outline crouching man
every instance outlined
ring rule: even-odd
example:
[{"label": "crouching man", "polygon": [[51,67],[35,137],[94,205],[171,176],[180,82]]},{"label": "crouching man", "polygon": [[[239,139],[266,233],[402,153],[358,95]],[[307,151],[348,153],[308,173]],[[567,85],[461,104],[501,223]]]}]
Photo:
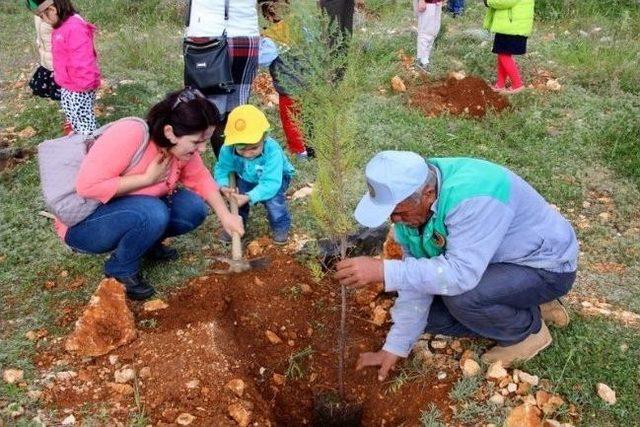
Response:
[{"label": "crouching man", "polygon": [[506,168],[483,160],[468,158],[424,158],[412,152],[386,151],[378,154],[367,164],[365,174],[369,190],[357,206],[354,218],[366,227],[378,227],[389,218],[394,224],[394,238],[404,249],[404,260],[382,260],[366,257],[346,259],[338,264],[336,277],[343,284],[356,288],[384,281],[386,292],[397,291],[398,295],[392,311],[393,323],[382,350],[360,354],[357,367],[379,366],[379,379],[383,380],[399,358],[407,357],[415,341],[425,332],[455,336],[486,337],[498,343],[481,357],[488,364],[500,359],[506,367],[516,360],[529,360],[553,342],[546,324],[566,327],[570,318],[558,299],[570,290],[576,275],[578,245],[575,233],[570,223],[524,180]]}]

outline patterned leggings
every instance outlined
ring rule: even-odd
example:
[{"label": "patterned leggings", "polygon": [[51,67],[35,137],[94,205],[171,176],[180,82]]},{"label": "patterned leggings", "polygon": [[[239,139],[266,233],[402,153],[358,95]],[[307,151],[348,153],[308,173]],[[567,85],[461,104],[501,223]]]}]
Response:
[{"label": "patterned leggings", "polygon": [[71,123],[74,132],[84,134],[89,134],[97,129],[97,121],[93,110],[96,94],[95,90],[84,92],[75,92],[62,88],[61,91],[61,106],[65,114],[67,121]]}]

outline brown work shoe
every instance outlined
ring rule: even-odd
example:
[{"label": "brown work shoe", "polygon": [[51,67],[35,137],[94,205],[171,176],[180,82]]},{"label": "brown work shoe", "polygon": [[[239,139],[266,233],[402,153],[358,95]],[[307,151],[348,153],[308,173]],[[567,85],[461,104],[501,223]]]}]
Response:
[{"label": "brown work shoe", "polygon": [[542,318],[547,324],[561,328],[566,327],[569,323],[570,319],[567,311],[558,298],[550,302],[540,305],[541,314]]},{"label": "brown work shoe", "polygon": [[504,347],[497,345],[489,350],[481,357],[482,361],[488,364],[501,360],[504,367],[509,367],[515,360],[525,361],[530,360],[552,343],[552,338],[544,321],[542,321],[542,325],[539,332],[528,336],[524,341],[513,345]]}]

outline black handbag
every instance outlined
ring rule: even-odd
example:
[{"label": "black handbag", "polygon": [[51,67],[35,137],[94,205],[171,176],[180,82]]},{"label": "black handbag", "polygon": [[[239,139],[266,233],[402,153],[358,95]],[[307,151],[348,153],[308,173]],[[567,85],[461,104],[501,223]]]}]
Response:
[{"label": "black handbag", "polygon": [[[212,95],[229,94],[235,91],[231,68],[231,64],[225,27],[221,37],[208,38],[203,43],[198,40],[185,39],[183,45],[184,69],[184,82],[185,86],[199,89],[204,95]],[[228,19],[229,0],[225,0],[225,26]],[[186,24],[188,28],[191,12],[191,0],[188,7]]]}]

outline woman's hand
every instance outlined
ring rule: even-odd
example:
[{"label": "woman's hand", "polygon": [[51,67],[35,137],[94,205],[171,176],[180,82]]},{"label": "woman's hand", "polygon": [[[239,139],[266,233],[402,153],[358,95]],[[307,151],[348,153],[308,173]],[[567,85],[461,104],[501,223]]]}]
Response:
[{"label": "woman's hand", "polygon": [[244,236],[244,227],[242,219],[239,215],[235,215],[230,213],[219,217],[222,226],[226,232],[230,235],[237,232],[240,236]]},{"label": "woman's hand", "polygon": [[232,194],[238,190],[236,190],[226,186],[224,186],[220,188],[220,191],[224,197],[228,198],[227,199],[231,197]]},{"label": "woman's hand", "polygon": [[170,169],[169,165],[170,165],[171,156],[167,155],[163,153],[158,153],[156,156],[148,166],[144,174],[145,178],[147,181],[148,185],[152,185],[162,181],[166,180],[169,174]]}]

